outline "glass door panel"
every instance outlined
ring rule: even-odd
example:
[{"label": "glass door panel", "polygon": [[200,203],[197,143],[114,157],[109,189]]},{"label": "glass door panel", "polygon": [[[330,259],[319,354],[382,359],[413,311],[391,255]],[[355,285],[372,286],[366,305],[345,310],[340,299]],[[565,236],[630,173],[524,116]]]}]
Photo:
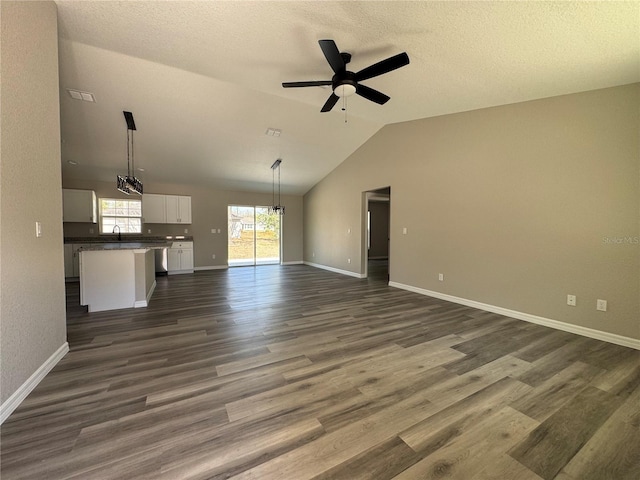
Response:
[{"label": "glass door panel", "polygon": [[279,215],[270,213],[268,207],[230,205],[228,209],[228,266],[240,266],[274,264],[280,264],[280,236],[281,228]]},{"label": "glass door panel", "polygon": [[280,264],[280,215],[269,212],[268,207],[255,207],[256,217],[255,227],[256,249],[256,264]]},{"label": "glass door panel", "polygon": [[238,266],[255,265],[255,211],[254,207],[232,205],[228,207],[228,262],[229,266]]}]

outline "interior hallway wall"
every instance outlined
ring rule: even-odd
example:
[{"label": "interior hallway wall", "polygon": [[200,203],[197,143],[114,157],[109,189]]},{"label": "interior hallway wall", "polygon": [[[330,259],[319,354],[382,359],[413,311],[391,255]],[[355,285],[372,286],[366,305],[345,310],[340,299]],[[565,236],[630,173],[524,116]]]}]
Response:
[{"label": "interior hallway wall", "polygon": [[[54,2],[17,2],[1,1],[1,96],[0,241],[1,314],[0,319],[0,399],[5,413],[8,399],[19,391],[35,373],[55,364],[54,356],[66,353],[66,317],[63,250],[58,68],[57,10]],[[42,222],[42,237],[36,238],[36,222]]]}]

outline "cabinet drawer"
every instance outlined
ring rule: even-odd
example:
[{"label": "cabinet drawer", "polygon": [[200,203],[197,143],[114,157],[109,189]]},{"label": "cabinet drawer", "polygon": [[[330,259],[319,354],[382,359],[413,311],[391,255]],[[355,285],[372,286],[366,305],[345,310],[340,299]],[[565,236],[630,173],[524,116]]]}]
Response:
[{"label": "cabinet drawer", "polygon": [[176,249],[193,249],[193,242],[173,242],[171,248]]}]

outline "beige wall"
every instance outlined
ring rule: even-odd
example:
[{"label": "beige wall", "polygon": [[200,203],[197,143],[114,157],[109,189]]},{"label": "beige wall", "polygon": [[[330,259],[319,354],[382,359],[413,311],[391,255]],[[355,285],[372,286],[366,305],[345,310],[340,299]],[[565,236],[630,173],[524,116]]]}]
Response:
[{"label": "beige wall", "polygon": [[[61,181],[57,33],[57,12],[54,2],[13,2],[1,1],[1,137],[0,252],[1,306],[0,329],[1,344],[0,397],[3,403],[66,342],[65,295],[64,285]],[[42,237],[35,238],[35,221],[42,222]]]},{"label": "beige wall", "polygon": [[[390,281],[632,338],[640,338],[640,175],[639,119],[640,83],[386,126],[304,197],[305,261],[360,273],[364,271],[361,262],[362,192],[388,185],[392,186],[390,266]],[[595,311],[597,298],[608,300],[608,313]],[[566,294],[577,294],[577,307],[566,306]],[[438,282],[438,273],[444,273],[444,282]]]},{"label": "beige wall", "polygon": [[[192,210],[192,225],[175,225],[145,224],[143,230],[146,236],[151,228],[151,235],[192,235],[194,239],[194,267],[226,266],[228,254],[227,227],[227,206],[231,204],[246,205],[270,205],[272,201],[272,194],[225,191],[185,185],[157,184],[149,183],[143,180],[145,192],[191,196]],[[281,199],[287,210],[283,218],[283,231],[282,236],[283,262],[302,262],[303,235],[302,230],[302,196],[285,196]],[[85,182],[74,180],[63,180],[63,188],[94,189],[98,198],[129,198],[116,190],[115,183],[93,182]],[[80,223],[64,223],[64,233],[65,237],[90,236],[99,236],[98,224]],[[211,234],[213,228],[222,230],[220,234]],[[90,229],[94,230],[93,234],[88,233]],[[216,258],[211,258],[214,253]]]}]

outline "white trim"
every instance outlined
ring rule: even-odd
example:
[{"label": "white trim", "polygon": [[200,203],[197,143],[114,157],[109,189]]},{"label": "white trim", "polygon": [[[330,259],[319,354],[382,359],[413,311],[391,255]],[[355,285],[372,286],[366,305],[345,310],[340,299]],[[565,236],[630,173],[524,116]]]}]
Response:
[{"label": "white trim", "polygon": [[305,263],[301,260],[297,260],[299,261],[294,261],[282,262],[281,265],[301,265]]},{"label": "white trim", "polygon": [[640,350],[640,339],[636,339],[629,337],[593,329],[560,321],[508,309],[433,291],[427,290],[412,286],[390,281],[389,286],[406,290],[463,305],[521,320],[576,334],[583,336],[600,340],[615,344]]},{"label": "white trim", "polygon": [[190,274],[194,273],[194,269],[186,269],[184,270],[178,270],[168,271],[167,273],[168,275],[185,274]]},{"label": "white trim", "polygon": [[222,269],[227,269],[229,268],[228,265],[221,265],[217,266],[207,266],[195,267],[194,270],[197,271],[215,270]]},{"label": "white trim", "polygon": [[42,380],[69,351],[69,347],[68,342],[64,342],[28,379],[0,406],[0,424],[2,424],[35,388]]},{"label": "white trim", "polygon": [[304,264],[314,267],[345,275],[357,278],[366,278],[366,275],[353,272],[323,265],[309,262],[305,261]]},{"label": "white trim", "polygon": [[146,297],[147,305],[149,302],[151,297],[154,292],[157,285],[157,280],[156,282],[155,277],[152,285]]}]

